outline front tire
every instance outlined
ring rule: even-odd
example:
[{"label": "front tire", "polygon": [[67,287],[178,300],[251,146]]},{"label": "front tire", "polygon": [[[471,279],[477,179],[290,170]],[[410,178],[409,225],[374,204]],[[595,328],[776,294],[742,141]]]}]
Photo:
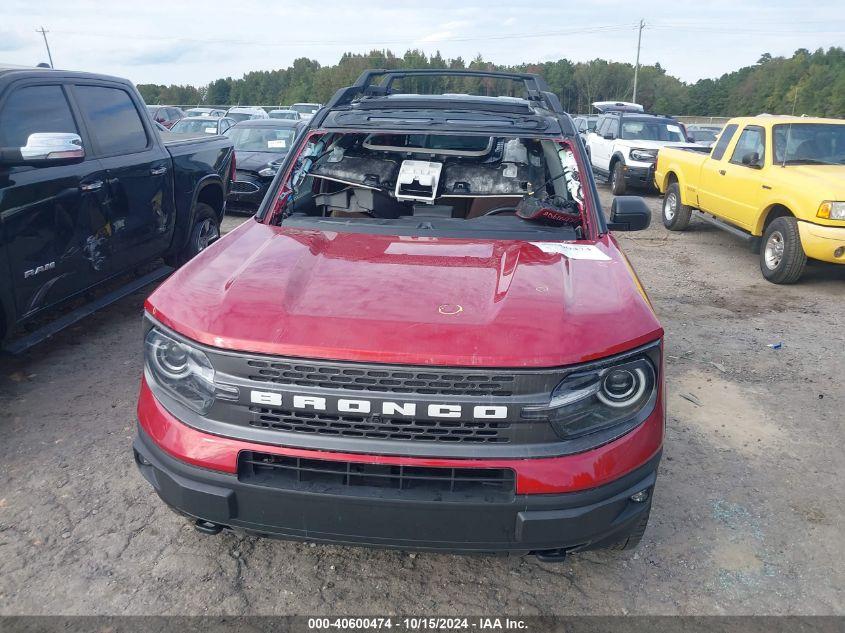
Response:
[{"label": "front tire", "polygon": [[682,231],[688,228],[691,216],[692,208],[686,205],[682,204],[679,185],[676,182],[669,185],[664,196],[662,211],[662,220],[665,227],[671,231]]},{"label": "front tire", "polygon": [[621,161],[617,161],[614,165],[611,171],[610,180],[610,184],[611,192],[615,195],[624,195],[626,190],[626,185],[624,173],[624,167]]},{"label": "front tire", "polygon": [[779,217],[772,221],[766,229],[763,238],[760,253],[760,268],[765,279],[776,284],[789,284],[797,282],[801,276],[806,265],[807,259],[802,247],[796,219],[792,217]]}]

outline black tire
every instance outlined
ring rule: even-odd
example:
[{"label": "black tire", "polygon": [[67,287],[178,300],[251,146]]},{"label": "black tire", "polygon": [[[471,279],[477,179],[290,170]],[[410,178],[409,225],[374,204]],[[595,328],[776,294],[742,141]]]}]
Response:
[{"label": "black tire", "polygon": [[676,182],[669,185],[664,196],[661,215],[664,226],[671,231],[682,231],[686,229],[690,223],[692,208],[686,205],[682,204],[679,185]]},{"label": "black tire", "polygon": [[797,222],[795,217],[778,217],[770,223],[764,232],[760,254],[760,268],[765,279],[776,284],[789,284],[797,282],[801,276],[807,263],[807,258],[801,243]]},{"label": "black tire", "polygon": [[651,507],[643,515],[630,534],[625,538],[608,545],[606,549],[614,551],[632,550],[636,548],[640,542],[645,532],[649,519]]},{"label": "black tire", "polygon": [[624,195],[626,190],[626,185],[624,171],[624,167],[621,161],[616,162],[611,170],[610,177],[610,184],[611,192],[615,195]]},{"label": "black tire", "polygon": [[212,207],[204,203],[196,203],[193,224],[187,244],[183,248],[178,257],[178,265],[184,264],[219,238],[221,233],[218,215]]}]

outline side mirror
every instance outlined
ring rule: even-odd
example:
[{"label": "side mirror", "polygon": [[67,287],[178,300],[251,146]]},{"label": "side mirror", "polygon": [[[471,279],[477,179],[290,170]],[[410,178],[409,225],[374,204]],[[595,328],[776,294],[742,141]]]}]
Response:
[{"label": "side mirror", "polygon": [[751,167],[760,167],[760,155],[756,152],[751,152],[742,156],[741,161],[743,165]]},{"label": "side mirror", "polygon": [[74,133],[51,133],[34,133],[29,135],[26,146],[18,148],[0,148],[0,163],[7,165],[45,165],[80,161],[85,158],[85,153],[80,136]]},{"label": "side mirror", "polygon": [[622,231],[634,231],[643,230],[649,227],[651,220],[651,212],[642,197],[634,196],[618,196],[613,199],[608,226],[609,230]]},{"label": "side mirror", "polygon": [[602,135],[603,138],[607,140],[614,140],[614,135],[611,133],[606,133]]}]

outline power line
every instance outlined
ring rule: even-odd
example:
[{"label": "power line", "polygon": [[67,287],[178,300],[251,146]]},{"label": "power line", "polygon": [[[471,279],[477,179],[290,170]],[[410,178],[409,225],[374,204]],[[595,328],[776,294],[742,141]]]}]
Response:
[{"label": "power line", "polygon": [[55,67],[54,66],[48,41],[47,38],[47,34],[50,31],[45,30],[43,26],[35,31],[42,34],[47,51],[51,69]]}]

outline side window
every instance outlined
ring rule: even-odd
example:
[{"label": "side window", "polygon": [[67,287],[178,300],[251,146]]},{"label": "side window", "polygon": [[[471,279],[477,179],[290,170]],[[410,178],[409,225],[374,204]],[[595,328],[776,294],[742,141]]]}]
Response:
[{"label": "side window", "polygon": [[733,153],[731,157],[730,162],[734,164],[743,164],[743,158],[753,153],[757,154],[759,163],[762,163],[765,147],[763,128],[756,126],[747,126],[741,133]]},{"label": "side window", "polygon": [[607,131],[609,132],[613,139],[615,139],[619,137],[620,118],[614,117],[609,119],[609,122]]},{"label": "side window", "polygon": [[725,127],[720,135],[718,140],[713,149],[711,155],[711,159],[716,160],[721,160],[738,127],[736,124],[730,124]]},{"label": "side window", "polygon": [[607,119],[606,118],[602,118],[598,120],[595,130],[595,133],[601,136],[603,136],[606,127]]},{"label": "side window", "polygon": [[22,147],[26,145],[29,135],[35,133],[57,132],[68,133],[79,133],[63,90],[59,85],[47,85],[45,86],[30,86],[17,89],[7,99],[0,114],[0,147]]},{"label": "side window", "polygon": [[75,93],[81,109],[89,125],[91,132],[103,154],[131,153],[145,149],[149,143],[140,117],[134,103],[127,92],[118,88],[80,85],[75,87]]}]

